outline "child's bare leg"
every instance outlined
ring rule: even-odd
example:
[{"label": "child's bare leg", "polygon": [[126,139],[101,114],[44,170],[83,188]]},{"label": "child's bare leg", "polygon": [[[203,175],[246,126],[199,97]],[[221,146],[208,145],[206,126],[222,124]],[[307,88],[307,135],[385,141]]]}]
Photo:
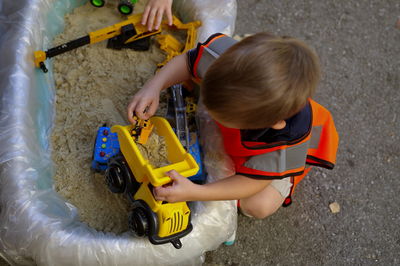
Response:
[{"label": "child's bare leg", "polygon": [[277,189],[273,185],[268,185],[265,189],[250,197],[240,200],[240,207],[244,213],[252,216],[259,219],[263,219],[272,214],[276,211],[281,207],[283,202],[285,199]]}]

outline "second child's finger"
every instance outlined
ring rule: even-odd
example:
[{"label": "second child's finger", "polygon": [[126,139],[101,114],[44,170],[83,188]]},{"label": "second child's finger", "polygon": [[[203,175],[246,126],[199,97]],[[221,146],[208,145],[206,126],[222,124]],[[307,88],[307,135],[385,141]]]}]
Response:
[{"label": "second child's finger", "polygon": [[147,23],[149,13],[151,8],[148,6],[147,6],[144,11],[142,15],[142,19],[141,23],[142,25],[146,25]]},{"label": "second child's finger", "polygon": [[153,28],[154,20],[157,12],[158,11],[153,9],[150,13],[147,21],[148,27],[148,29],[150,32]]},{"label": "second child's finger", "polygon": [[158,10],[156,18],[155,29],[158,30],[162,21],[163,15],[163,10]]},{"label": "second child's finger", "polygon": [[171,27],[173,23],[173,19],[171,9],[167,9],[166,14],[168,19],[168,23]]}]

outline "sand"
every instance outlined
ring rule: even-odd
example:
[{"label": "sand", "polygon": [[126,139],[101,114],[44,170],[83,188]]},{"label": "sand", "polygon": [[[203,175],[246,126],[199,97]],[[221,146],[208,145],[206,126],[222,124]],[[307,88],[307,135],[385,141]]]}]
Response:
[{"label": "sand", "polygon": [[145,159],[147,159],[154,168],[159,168],[167,165],[171,163],[169,161],[167,158],[167,148],[166,143],[164,137],[160,136],[153,132],[152,132],[146,144],[144,145],[137,143],[140,152]]},{"label": "sand", "polygon": [[[126,49],[117,51],[106,48],[106,41],[79,48],[61,55],[54,57],[54,75],[56,90],[56,114],[52,136],[52,156],[55,164],[54,187],[58,193],[77,208],[81,221],[97,230],[119,234],[127,230],[127,219],[130,205],[123,195],[119,195],[111,193],[105,184],[104,175],[93,172],[90,168],[95,138],[98,127],[104,124],[108,126],[119,124],[124,125],[128,124],[125,115],[126,106],[133,95],[156,70],[156,65],[164,60],[165,56],[154,41],[149,51],[141,52]],[[65,31],[54,39],[54,46],[58,45],[85,35],[89,32],[103,28],[119,22],[125,19],[116,9],[114,1],[110,1],[102,8],[95,8],[88,3],[76,9],[65,17]],[[143,8],[143,1],[139,1],[135,8],[134,13],[139,13]],[[163,149],[158,139],[152,138],[151,142],[157,143],[157,154]],[[165,109],[161,101],[158,115],[163,114]],[[146,154],[149,159],[154,156]]]}]

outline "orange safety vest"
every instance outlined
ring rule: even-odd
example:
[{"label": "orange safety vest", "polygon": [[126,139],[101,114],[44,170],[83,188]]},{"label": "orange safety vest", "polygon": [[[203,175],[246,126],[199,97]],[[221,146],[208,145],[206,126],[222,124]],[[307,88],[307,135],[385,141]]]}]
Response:
[{"label": "orange safety vest", "polygon": [[[282,141],[274,143],[254,142],[242,141],[240,129],[234,129],[225,127],[218,123],[222,134],[225,148],[227,153],[233,160],[237,174],[243,174],[247,176],[253,176],[257,178],[276,179],[281,179],[287,177],[291,177],[292,187],[289,195],[285,200],[283,206],[287,206],[291,204],[291,198],[296,186],[310,170],[312,165],[332,169],[335,164],[339,138],[331,115],[328,110],[311,99],[309,99],[312,115],[310,128],[304,136],[298,139],[290,141]],[[225,51],[238,41],[222,34],[214,34],[204,43],[197,46],[197,56],[191,66],[192,75],[198,80],[202,80],[209,66]]]},{"label": "orange safety vest", "polygon": [[309,131],[301,138],[290,141],[271,143],[242,141],[240,129],[227,128],[217,123],[221,131],[226,152],[232,159],[235,166],[236,174],[241,174],[258,178],[275,179],[281,179],[287,177],[291,177],[292,187],[289,195],[285,200],[283,206],[287,206],[292,202],[291,198],[295,188],[311,169],[312,164],[313,165],[329,169],[333,169],[336,161],[336,155],[339,139],[331,114],[323,107],[311,99],[309,100],[312,111],[312,122]]}]

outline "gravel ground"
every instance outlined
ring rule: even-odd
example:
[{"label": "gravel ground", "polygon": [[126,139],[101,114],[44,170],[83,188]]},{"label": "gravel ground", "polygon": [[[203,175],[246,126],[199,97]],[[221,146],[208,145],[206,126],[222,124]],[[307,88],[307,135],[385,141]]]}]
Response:
[{"label": "gravel ground", "polygon": [[[396,28],[396,22],[400,17],[400,2],[395,0],[357,1],[325,1],[313,0],[301,1],[279,0],[270,1],[248,0],[238,2],[238,14],[235,33],[240,35],[265,31],[300,38],[315,48],[320,57],[324,75],[315,99],[330,110],[334,117],[340,140],[337,164],[333,171],[316,169],[299,185],[294,196],[294,202],[289,208],[283,208],[269,218],[262,220],[255,220],[239,215],[238,236],[234,246],[222,246],[215,251],[207,253],[205,265],[400,265],[400,201],[398,197],[400,190],[399,158],[400,154],[399,136],[400,102],[400,28]],[[341,207],[339,213],[332,213],[328,205],[336,201]]]}]

